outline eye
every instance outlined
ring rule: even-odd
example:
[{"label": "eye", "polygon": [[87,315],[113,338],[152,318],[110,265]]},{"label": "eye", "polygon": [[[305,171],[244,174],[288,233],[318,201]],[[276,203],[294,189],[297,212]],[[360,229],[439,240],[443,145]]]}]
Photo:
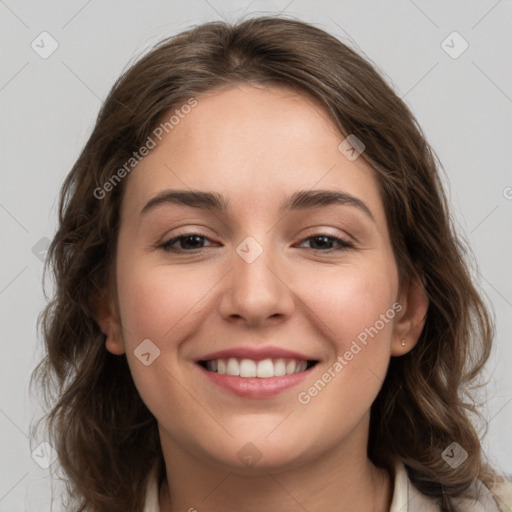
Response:
[{"label": "eye", "polygon": [[[212,242],[209,238],[196,233],[189,233],[175,237],[159,246],[166,251],[175,253],[198,252],[205,247],[203,242],[207,241]],[[307,238],[300,242],[300,246],[304,248],[304,243],[310,242],[310,248],[316,251],[324,252],[337,251],[349,249],[355,247],[352,243],[343,239],[324,234],[318,234]]]},{"label": "eye", "polygon": [[[355,247],[352,243],[346,240],[336,237],[331,236],[324,234],[318,234],[307,238],[300,242],[301,247],[305,242],[312,241],[312,250],[318,250],[322,252],[336,251],[349,249]],[[333,248],[333,243],[338,245]]]},{"label": "eye", "polygon": [[200,235],[196,233],[190,233],[175,237],[161,245],[160,247],[166,251],[178,253],[183,252],[193,252],[204,247],[202,244],[205,241],[210,239],[204,236]]}]

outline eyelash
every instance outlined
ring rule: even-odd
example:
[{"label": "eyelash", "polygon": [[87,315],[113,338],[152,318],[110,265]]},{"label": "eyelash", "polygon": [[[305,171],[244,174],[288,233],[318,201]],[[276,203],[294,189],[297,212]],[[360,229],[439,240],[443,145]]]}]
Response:
[{"label": "eyelash", "polygon": [[[180,248],[172,247],[173,244],[182,240],[192,237],[199,237],[199,238],[212,241],[208,237],[195,233],[189,233],[177,236],[158,246],[167,252],[178,254],[191,253],[200,253],[202,248],[189,250]],[[338,247],[325,250],[317,249],[313,249],[313,250],[325,253],[347,250],[348,249],[354,249],[354,245],[350,242],[344,239],[321,233],[304,238],[300,243],[316,238],[326,238],[338,243]]]}]

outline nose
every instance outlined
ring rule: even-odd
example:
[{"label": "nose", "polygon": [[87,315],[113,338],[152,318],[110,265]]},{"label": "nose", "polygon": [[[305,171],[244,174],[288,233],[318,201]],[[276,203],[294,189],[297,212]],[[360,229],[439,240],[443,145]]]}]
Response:
[{"label": "nose", "polygon": [[261,244],[263,251],[255,260],[245,259],[235,250],[232,259],[233,267],[223,282],[222,295],[220,303],[220,313],[227,321],[243,324],[249,327],[260,327],[277,322],[281,322],[291,315],[295,306],[294,294],[289,281],[290,271],[286,269],[285,261],[277,253],[278,249],[270,243]]}]

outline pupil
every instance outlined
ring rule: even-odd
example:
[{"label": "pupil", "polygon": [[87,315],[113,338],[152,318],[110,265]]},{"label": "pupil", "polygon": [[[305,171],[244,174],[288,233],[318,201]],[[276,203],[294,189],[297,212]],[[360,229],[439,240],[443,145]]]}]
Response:
[{"label": "pupil", "polygon": [[[192,246],[192,248],[196,248],[201,245],[201,237],[200,237],[196,235],[190,235],[181,240],[181,244],[182,248],[187,248],[182,246]],[[192,242],[191,244],[188,242]]]},{"label": "pupil", "polygon": [[318,245],[318,241],[320,241],[320,247],[325,247],[326,245],[330,245],[330,240],[325,236],[318,236],[313,239],[315,244]]}]

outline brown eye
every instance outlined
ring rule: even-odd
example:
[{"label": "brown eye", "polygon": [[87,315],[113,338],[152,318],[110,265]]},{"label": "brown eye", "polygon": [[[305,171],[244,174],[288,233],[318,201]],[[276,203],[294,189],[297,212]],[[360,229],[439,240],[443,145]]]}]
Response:
[{"label": "brown eye", "polygon": [[[312,249],[324,252],[330,251],[345,250],[354,247],[352,243],[346,240],[331,236],[322,234],[319,234],[305,239],[301,242],[301,246],[304,242],[311,241],[310,245]],[[335,245],[333,248],[333,244]]]},{"label": "brown eye", "polygon": [[206,240],[210,240],[206,237],[198,234],[193,233],[189,234],[181,235],[170,240],[161,245],[160,247],[169,252],[192,252],[204,248],[203,243]]}]

